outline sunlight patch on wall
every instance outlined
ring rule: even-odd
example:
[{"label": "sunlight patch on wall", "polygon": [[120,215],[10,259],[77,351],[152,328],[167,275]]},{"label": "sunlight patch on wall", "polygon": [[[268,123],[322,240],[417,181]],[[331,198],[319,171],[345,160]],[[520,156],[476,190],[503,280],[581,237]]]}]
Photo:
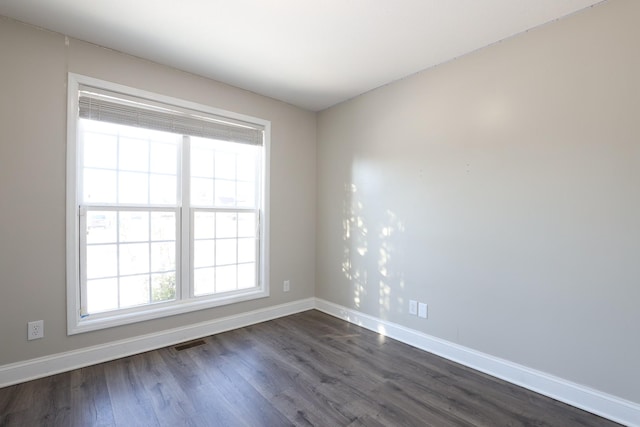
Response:
[{"label": "sunlight patch on wall", "polygon": [[[363,192],[356,183],[345,183],[344,188],[342,231],[343,243],[343,257],[341,265],[342,272],[352,290],[352,299],[354,308],[374,310],[382,319],[388,319],[391,312],[404,310],[404,299],[402,292],[405,287],[404,274],[401,267],[402,258],[396,248],[400,246],[398,240],[405,231],[404,224],[391,209],[380,210],[375,208],[376,201],[372,201],[371,206],[365,206],[365,201],[370,196],[368,191]],[[371,185],[371,181],[367,180],[363,185]]]}]

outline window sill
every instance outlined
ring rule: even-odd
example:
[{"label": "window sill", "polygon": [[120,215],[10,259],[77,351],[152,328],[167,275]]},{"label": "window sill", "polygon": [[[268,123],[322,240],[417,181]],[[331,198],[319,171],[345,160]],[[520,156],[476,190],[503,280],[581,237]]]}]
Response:
[{"label": "window sill", "polygon": [[203,299],[202,298],[196,299],[177,301],[155,305],[151,307],[147,306],[143,309],[124,313],[105,313],[94,316],[76,317],[75,321],[69,324],[67,330],[67,335],[72,335],[114,327],[186,313],[211,308],[257,299],[268,297],[270,293],[265,289],[258,289],[247,292],[239,294],[234,294]]}]

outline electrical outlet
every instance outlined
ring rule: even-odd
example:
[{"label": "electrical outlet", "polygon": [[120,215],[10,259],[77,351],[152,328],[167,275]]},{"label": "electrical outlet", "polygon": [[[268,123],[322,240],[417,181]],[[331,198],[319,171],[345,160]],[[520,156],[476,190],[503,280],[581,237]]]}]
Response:
[{"label": "electrical outlet", "polygon": [[418,302],[415,300],[410,300],[409,303],[409,314],[412,315],[417,315],[418,311]]},{"label": "electrical outlet", "polygon": [[285,292],[289,292],[290,290],[290,282],[289,280],[285,280],[283,283],[283,291]]},{"label": "electrical outlet", "polygon": [[427,304],[423,303],[419,303],[418,306],[418,316],[421,318],[427,318]]},{"label": "electrical outlet", "polygon": [[44,331],[43,320],[39,320],[39,321],[28,322],[28,337],[27,335],[28,340],[31,340],[43,338],[44,334]]}]

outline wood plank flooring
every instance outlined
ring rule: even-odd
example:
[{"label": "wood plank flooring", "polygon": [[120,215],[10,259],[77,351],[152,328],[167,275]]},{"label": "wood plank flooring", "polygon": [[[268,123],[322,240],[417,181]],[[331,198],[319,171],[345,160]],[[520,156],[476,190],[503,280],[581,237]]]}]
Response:
[{"label": "wood plank flooring", "polygon": [[291,426],[518,426],[613,426],[617,424],[406,345],[311,309],[306,312],[205,338],[203,344],[181,350],[170,347],[0,389],[0,426]]}]

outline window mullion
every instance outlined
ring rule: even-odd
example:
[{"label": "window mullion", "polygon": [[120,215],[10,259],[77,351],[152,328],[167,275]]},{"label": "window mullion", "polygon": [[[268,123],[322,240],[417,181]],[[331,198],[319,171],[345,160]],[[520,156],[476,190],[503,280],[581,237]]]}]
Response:
[{"label": "window mullion", "polygon": [[262,270],[262,259],[261,255],[262,239],[262,209],[256,209],[256,214],[255,247],[255,258],[256,262],[255,264],[256,284],[260,287],[263,283],[263,279],[260,273]]},{"label": "window mullion", "polygon": [[192,224],[193,213],[191,208],[190,185],[190,140],[189,136],[183,136],[181,155],[180,173],[181,181],[180,237],[180,261],[180,299],[187,299],[192,298],[193,294],[192,272],[193,268],[193,242],[193,235]]},{"label": "window mullion", "polygon": [[121,240],[120,236],[121,218],[121,212],[122,212],[119,208],[116,212],[116,234],[117,272],[117,305],[120,309],[121,295],[121,258],[120,256],[122,251]]},{"label": "window mullion", "polygon": [[[80,248],[79,252],[80,260],[80,266],[86,266],[87,249],[86,240],[86,233],[82,230],[86,230],[86,207],[80,206],[78,211],[79,217],[79,230]],[[80,282],[81,286],[80,295],[80,317],[84,317],[88,313],[87,302],[87,275],[86,268],[80,267]]]}]

